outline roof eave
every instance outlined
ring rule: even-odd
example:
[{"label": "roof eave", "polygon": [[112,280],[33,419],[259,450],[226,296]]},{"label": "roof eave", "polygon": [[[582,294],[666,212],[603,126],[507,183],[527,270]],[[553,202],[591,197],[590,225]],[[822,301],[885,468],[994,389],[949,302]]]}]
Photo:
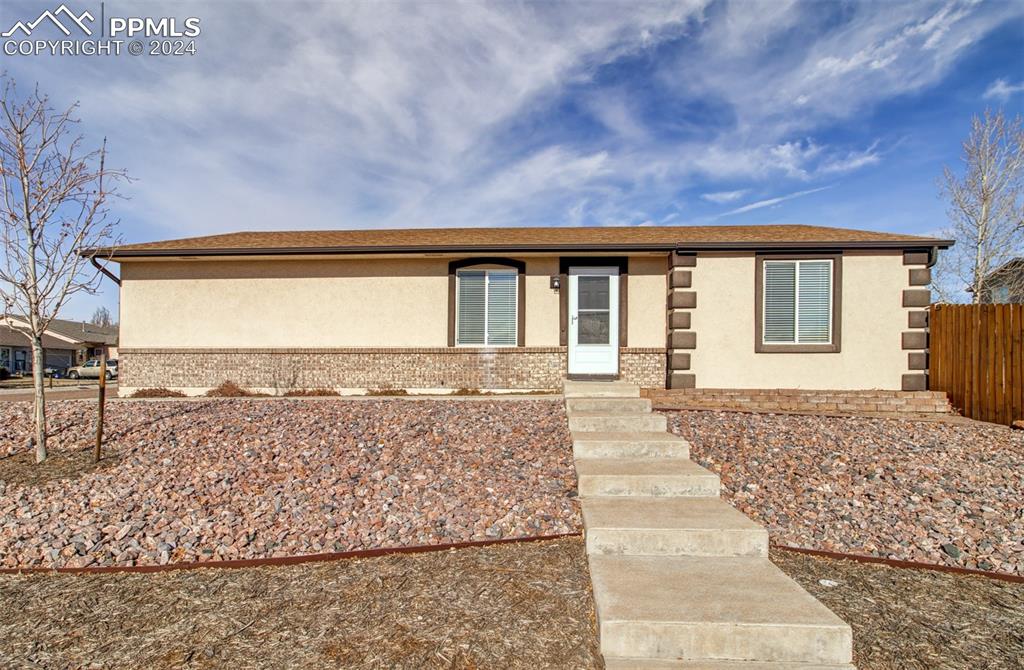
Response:
[{"label": "roof eave", "polygon": [[706,251],[753,251],[768,249],[906,249],[948,248],[954,242],[950,240],[881,240],[877,241],[794,241],[666,243],[662,244],[537,244],[472,246],[454,245],[424,246],[274,247],[269,248],[153,249],[122,249],[114,248],[82,249],[79,254],[88,257],[100,256],[113,261],[130,258],[160,258],[184,256],[274,256],[386,254],[447,253],[479,253],[550,252],[607,252]]},{"label": "roof eave", "polygon": [[914,249],[949,248],[954,244],[954,240],[923,239],[919,240],[829,241],[782,241],[760,242],[700,242],[675,245],[676,251],[718,251],[741,250],[747,251],[768,250],[816,249]]}]

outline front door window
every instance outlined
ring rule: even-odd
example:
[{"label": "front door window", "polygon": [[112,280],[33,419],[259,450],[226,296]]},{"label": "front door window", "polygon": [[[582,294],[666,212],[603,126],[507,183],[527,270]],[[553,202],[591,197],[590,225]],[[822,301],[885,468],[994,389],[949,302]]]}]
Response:
[{"label": "front door window", "polygon": [[583,344],[608,345],[610,340],[610,303],[609,299],[610,277],[606,276],[580,276],[578,282],[578,326],[579,330],[578,343]]}]

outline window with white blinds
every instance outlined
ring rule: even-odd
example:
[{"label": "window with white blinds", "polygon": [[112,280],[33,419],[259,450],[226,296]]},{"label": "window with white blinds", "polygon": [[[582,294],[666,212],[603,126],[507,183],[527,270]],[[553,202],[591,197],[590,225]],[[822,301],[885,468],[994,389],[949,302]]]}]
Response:
[{"label": "window with white blinds", "polygon": [[828,260],[764,261],[763,332],[763,343],[768,344],[829,344],[832,340],[832,286],[833,260]]},{"label": "window with white blinds", "polygon": [[463,346],[514,346],[517,341],[517,270],[461,270],[457,272],[456,301],[456,344]]}]

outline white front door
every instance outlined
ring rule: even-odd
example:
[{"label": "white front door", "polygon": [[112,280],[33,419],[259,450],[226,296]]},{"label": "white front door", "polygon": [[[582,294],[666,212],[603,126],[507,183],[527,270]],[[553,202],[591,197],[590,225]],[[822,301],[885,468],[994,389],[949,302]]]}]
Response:
[{"label": "white front door", "polygon": [[568,351],[568,373],[578,375],[618,375],[619,297],[619,276],[617,267],[570,267],[568,279],[569,332]]}]

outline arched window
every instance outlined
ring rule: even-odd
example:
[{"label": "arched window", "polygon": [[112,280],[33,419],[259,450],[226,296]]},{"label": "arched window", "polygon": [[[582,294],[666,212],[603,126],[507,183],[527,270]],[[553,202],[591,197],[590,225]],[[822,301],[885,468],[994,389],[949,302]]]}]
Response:
[{"label": "arched window", "polygon": [[504,258],[485,258],[463,259],[449,263],[449,305],[448,346],[496,347],[505,346],[525,346],[525,262]]}]

